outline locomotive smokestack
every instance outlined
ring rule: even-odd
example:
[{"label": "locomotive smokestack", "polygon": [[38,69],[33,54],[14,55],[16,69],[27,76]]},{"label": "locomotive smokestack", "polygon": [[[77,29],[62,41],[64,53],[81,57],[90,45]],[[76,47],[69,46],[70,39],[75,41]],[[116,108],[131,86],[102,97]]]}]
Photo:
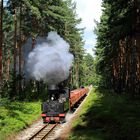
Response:
[{"label": "locomotive smokestack", "polygon": [[52,100],[57,100],[59,97],[59,89],[57,85],[53,84],[49,85],[48,86],[48,91],[49,99]]}]

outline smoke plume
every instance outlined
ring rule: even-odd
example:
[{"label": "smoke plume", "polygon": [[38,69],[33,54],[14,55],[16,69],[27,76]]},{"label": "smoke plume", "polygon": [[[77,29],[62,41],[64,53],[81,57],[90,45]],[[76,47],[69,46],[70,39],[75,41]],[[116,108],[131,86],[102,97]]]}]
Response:
[{"label": "smoke plume", "polygon": [[36,40],[38,41],[37,42],[35,47],[32,52],[29,53],[27,61],[27,65],[26,68],[30,78],[32,78],[39,81],[42,80],[45,82],[47,82],[49,84],[57,84],[67,79],[69,75],[69,71],[71,66],[72,66],[73,56],[69,51],[69,44],[55,32],[49,32],[47,38],[41,40],[41,38]]}]

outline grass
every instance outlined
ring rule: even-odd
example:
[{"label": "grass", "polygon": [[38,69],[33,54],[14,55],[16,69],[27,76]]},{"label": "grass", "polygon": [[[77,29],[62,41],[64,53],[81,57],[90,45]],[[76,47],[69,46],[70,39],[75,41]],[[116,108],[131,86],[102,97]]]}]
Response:
[{"label": "grass", "polygon": [[25,128],[31,124],[35,120],[40,116],[40,102],[11,102],[6,99],[1,99],[0,102],[0,140],[3,140],[10,135],[14,134]]},{"label": "grass", "polygon": [[99,92],[94,90],[93,89],[91,93],[88,97],[86,101],[83,105],[80,114],[79,118],[76,119],[73,124],[73,128],[71,133],[68,139],[71,140],[140,140],[140,103],[138,99],[133,99],[130,97],[122,95],[111,94],[108,92],[102,91],[104,92]]}]

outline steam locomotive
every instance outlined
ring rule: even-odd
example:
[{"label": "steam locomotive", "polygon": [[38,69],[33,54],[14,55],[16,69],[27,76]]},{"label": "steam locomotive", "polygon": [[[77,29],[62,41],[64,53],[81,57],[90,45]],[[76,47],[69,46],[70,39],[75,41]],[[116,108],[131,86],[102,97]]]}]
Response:
[{"label": "steam locomotive", "polygon": [[53,122],[65,122],[65,119],[66,111],[69,110],[77,104],[79,100],[87,94],[88,90],[88,88],[83,88],[85,87],[79,88],[81,89],[74,90],[70,92],[69,88],[64,88],[61,86],[54,85],[50,85],[49,87],[48,85],[48,99],[47,101],[42,103],[42,113],[41,115],[44,123]]}]

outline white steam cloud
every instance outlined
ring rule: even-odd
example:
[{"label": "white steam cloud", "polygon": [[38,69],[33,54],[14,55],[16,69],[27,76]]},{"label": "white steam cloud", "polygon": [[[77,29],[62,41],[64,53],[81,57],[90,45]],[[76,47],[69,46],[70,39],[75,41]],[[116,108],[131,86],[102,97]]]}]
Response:
[{"label": "white steam cloud", "polygon": [[69,51],[69,44],[55,32],[49,32],[49,33],[46,39],[41,41],[39,39],[35,47],[32,52],[29,53],[27,61],[27,72],[28,72],[30,77],[36,80],[43,80],[43,81],[48,83],[49,84],[57,84],[67,79],[69,75],[69,71],[73,61],[73,56]]}]

